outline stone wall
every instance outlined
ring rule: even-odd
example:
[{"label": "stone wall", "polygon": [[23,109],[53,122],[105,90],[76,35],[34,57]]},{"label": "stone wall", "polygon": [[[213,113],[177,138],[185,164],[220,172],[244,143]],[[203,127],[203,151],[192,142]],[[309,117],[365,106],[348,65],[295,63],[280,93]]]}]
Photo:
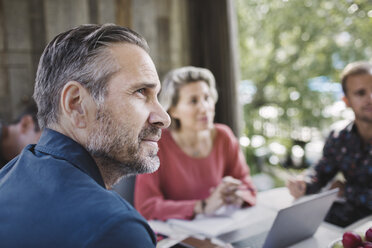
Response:
[{"label": "stone wall", "polygon": [[186,34],[186,15],[185,8],[187,0],[65,0],[0,0],[0,119],[9,120],[15,117],[23,106],[32,96],[35,75],[39,58],[45,46],[56,34],[83,23],[115,23],[130,27],[143,35],[148,41],[154,61],[161,77],[170,69],[179,66],[189,64]]},{"label": "stone wall", "polygon": [[237,80],[234,37],[233,22],[234,17],[231,9],[233,0],[87,0],[0,0],[0,119],[9,120],[15,117],[32,95],[35,76],[39,58],[45,46],[56,34],[80,24],[89,23],[114,23],[132,28],[144,36],[150,45],[150,54],[154,61],[161,79],[170,69],[186,65],[193,65],[210,68],[215,75],[220,96],[216,111],[216,121],[228,124],[237,134],[236,95],[236,84]]}]

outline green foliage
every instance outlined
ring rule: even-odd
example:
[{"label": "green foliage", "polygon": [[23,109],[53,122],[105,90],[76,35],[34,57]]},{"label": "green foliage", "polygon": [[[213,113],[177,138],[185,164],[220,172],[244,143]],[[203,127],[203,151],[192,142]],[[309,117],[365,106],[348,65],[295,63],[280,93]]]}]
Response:
[{"label": "green foliage", "polygon": [[[339,82],[339,74],[346,64],[359,60],[369,60],[372,56],[372,1],[367,0],[236,0],[238,19],[241,75],[243,80],[248,80],[254,83],[256,91],[251,102],[244,105],[245,121],[245,134],[249,137],[256,135],[264,136],[267,144],[274,141],[280,142],[289,149],[293,142],[293,138],[302,140],[293,133],[306,127],[310,130],[322,130],[341,117],[329,116],[322,114],[325,107],[333,104],[336,99],[332,93],[315,91],[311,90],[308,86],[309,79],[322,76],[326,77],[332,82]],[[271,107],[277,110],[277,116],[263,118],[259,112],[263,107]],[[274,131],[270,132],[266,130],[268,126]],[[248,150],[246,155],[254,153]]]}]

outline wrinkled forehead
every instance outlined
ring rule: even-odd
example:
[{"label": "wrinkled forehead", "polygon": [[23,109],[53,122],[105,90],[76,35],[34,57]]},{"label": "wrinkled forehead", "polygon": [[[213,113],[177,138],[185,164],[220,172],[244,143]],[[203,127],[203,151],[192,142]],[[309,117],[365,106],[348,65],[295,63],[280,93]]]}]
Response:
[{"label": "wrinkled forehead", "polygon": [[120,70],[131,71],[137,71],[145,74],[149,76],[153,74],[157,75],[156,69],[154,64],[151,58],[147,52],[139,46],[131,44],[125,43],[121,43],[119,44],[115,44],[109,47],[109,48],[114,59],[119,66]]},{"label": "wrinkled forehead", "polygon": [[151,83],[158,84],[158,87],[160,87],[160,83],[158,75],[154,64],[151,58],[147,52],[139,46],[131,44],[123,43],[121,44],[116,44],[109,47],[111,54],[113,58],[113,62],[117,65],[117,72],[113,75],[113,79],[119,77],[118,80],[122,80],[128,83],[140,82],[145,83]]},{"label": "wrinkled forehead", "polygon": [[123,68],[131,68],[136,66],[140,66],[145,68],[149,70],[152,70],[156,72],[155,66],[151,58],[147,52],[142,48],[136,45],[128,43],[116,43],[118,44],[113,44],[108,47],[109,51],[110,49],[111,54],[118,64],[120,66]]}]

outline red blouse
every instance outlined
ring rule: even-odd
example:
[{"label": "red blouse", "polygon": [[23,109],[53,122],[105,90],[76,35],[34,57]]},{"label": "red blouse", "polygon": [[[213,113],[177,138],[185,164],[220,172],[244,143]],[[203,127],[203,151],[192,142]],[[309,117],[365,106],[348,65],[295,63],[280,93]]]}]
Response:
[{"label": "red blouse", "polygon": [[194,214],[193,212],[196,201],[202,199],[206,198],[210,195],[210,191],[220,183],[223,177],[230,176],[241,180],[251,190],[251,195],[246,198],[250,206],[255,204],[256,191],[249,174],[249,168],[246,163],[244,156],[240,149],[238,141],[229,127],[222,124],[214,124],[217,131],[212,151],[206,158],[194,158],[189,156],[183,152],[173,139],[169,130],[163,130],[162,136],[159,142],[159,150],[158,154],[160,161],[160,167],[155,173],[138,175],[136,179],[134,204],[137,210],[147,219],[154,219],[165,220],[170,218],[187,219],[191,219]]}]

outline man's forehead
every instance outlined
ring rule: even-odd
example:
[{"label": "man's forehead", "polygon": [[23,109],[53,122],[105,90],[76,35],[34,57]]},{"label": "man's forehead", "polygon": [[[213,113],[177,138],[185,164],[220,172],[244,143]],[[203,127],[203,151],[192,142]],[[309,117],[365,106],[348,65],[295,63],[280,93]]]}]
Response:
[{"label": "man's forehead", "polygon": [[140,47],[136,45],[124,43],[119,43],[121,44],[116,44],[110,47],[112,53],[119,68],[116,74],[126,75],[130,77],[136,77],[140,81],[155,82],[153,83],[160,81],[154,64],[151,58],[145,50]]},{"label": "man's forehead", "polygon": [[126,64],[134,62],[144,62],[152,64],[152,60],[147,52],[142,48],[134,44],[126,43],[122,42],[124,43],[118,43],[110,45],[108,48],[110,51],[112,56],[120,63]]},{"label": "man's forehead", "polygon": [[143,75],[149,78],[151,78],[155,81],[158,81],[158,75],[155,67],[153,63],[141,63],[138,68],[139,72]]},{"label": "man's forehead", "polygon": [[117,71],[116,75],[119,77],[123,77],[123,79],[128,79],[128,80],[138,84],[149,84],[147,85],[153,84],[155,88],[155,86],[156,86],[160,87],[160,83],[158,75],[155,69],[151,67],[150,68],[147,64],[143,64],[129,70],[130,69],[126,67],[122,67]]},{"label": "man's forehead", "polygon": [[372,83],[372,75],[368,73],[361,73],[363,74],[358,74],[352,75],[347,79],[349,79],[348,81],[358,82],[363,83],[368,83],[368,84]]},{"label": "man's forehead", "polygon": [[360,74],[352,75],[349,77],[348,78],[345,85],[347,90],[356,91],[354,90],[359,90],[365,88],[371,88],[372,86],[372,76],[371,74],[367,74],[363,73],[365,74]]}]

